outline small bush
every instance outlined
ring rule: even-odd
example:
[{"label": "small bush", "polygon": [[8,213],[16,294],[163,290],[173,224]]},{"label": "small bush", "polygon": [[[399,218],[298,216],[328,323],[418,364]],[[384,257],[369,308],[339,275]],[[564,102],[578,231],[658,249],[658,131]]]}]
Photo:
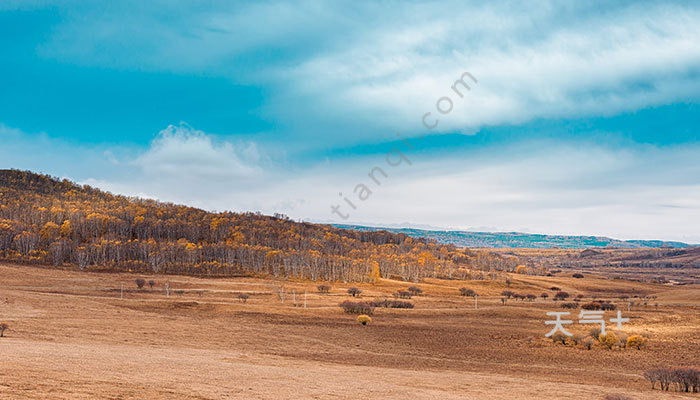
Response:
[{"label": "small bush", "polygon": [[568,303],[563,303],[561,304],[561,308],[566,309],[576,309],[578,308],[578,304],[574,302],[570,302]]},{"label": "small bush", "polygon": [[399,298],[406,299],[411,299],[413,295],[411,292],[407,291],[398,291],[397,294]]},{"label": "small bush", "polygon": [[[459,289],[460,293],[461,296],[470,297],[472,297],[477,296],[477,292],[474,290],[469,288],[463,287]],[[508,291],[505,291],[501,294],[505,293],[509,293],[508,297],[512,296],[512,292]]]},{"label": "small bush", "polygon": [[629,336],[623,332],[619,332],[616,334],[617,336],[618,341],[617,346],[621,349],[623,349],[627,347],[627,341]]},{"label": "small bush", "polygon": [[137,278],[135,281],[136,284],[138,289],[143,289],[146,283],[146,280],[142,278]]},{"label": "small bush", "polygon": [[571,276],[574,278],[580,279],[585,277],[584,276],[584,275],[580,273],[576,273]]},{"label": "small bush", "polygon": [[594,344],[595,343],[594,339],[589,336],[589,337],[584,338],[581,342],[581,345],[588,350],[590,350]]},{"label": "small bush", "polygon": [[608,394],[602,399],[605,400],[635,400],[631,397],[623,394]]},{"label": "small bush", "polygon": [[156,281],[154,280],[149,280],[148,283],[151,290],[152,290],[155,285],[156,285]]},{"label": "small bush", "polygon": [[545,293],[543,293],[539,296],[544,300],[546,300],[549,296],[549,294]]},{"label": "small bush", "polygon": [[567,341],[568,336],[560,332],[555,332],[551,337],[552,341],[555,343],[567,344],[566,343],[566,339]]},{"label": "small bush", "polygon": [[606,303],[601,303],[601,309],[607,311],[611,311],[616,310],[616,305],[613,304],[609,302],[604,302]]},{"label": "small bush", "polygon": [[648,339],[640,335],[633,335],[627,338],[626,346],[630,348],[635,348],[639,350],[646,346]]},{"label": "small bush", "polygon": [[329,285],[325,285],[324,284],[316,286],[319,293],[329,293],[329,292],[331,288]]},{"label": "small bush", "polygon": [[9,327],[7,323],[0,323],[0,337],[4,337],[4,334],[5,330],[9,329]]},{"label": "small bush", "polygon": [[570,341],[572,345],[576,346],[580,344],[584,341],[587,336],[580,334],[575,334],[570,337],[569,336],[569,341]]},{"label": "small bush", "polygon": [[410,286],[410,287],[406,289],[406,290],[412,294],[412,295],[417,296],[421,295],[423,292],[423,291],[420,287],[414,286]]},{"label": "small bush", "polygon": [[589,335],[597,341],[601,333],[601,329],[599,328],[593,328],[589,331]]},{"label": "small bush", "polygon": [[355,302],[347,300],[338,305],[347,313],[354,314],[362,314],[371,315],[375,309],[369,303],[365,302]]},{"label": "small bush", "polygon": [[380,308],[378,307],[385,308],[411,309],[415,307],[411,302],[399,300],[393,300],[386,299],[382,300],[377,300],[369,302],[370,306]]},{"label": "small bush", "polygon": [[368,315],[359,315],[357,319],[358,322],[364,326],[365,325],[369,324],[372,320]]},{"label": "small bush", "polygon": [[358,297],[362,292],[362,290],[356,287],[352,287],[347,290],[347,293],[353,297]]},{"label": "small bush", "polygon": [[183,296],[185,293],[185,291],[181,289],[173,291],[179,296]]},{"label": "small bush", "polygon": [[564,300],[568,298],[569,296],[568,292],[560,291],[555,294],[554,298],[555,302],[557,300]]},{"label": "small bush", "polygon": [[[516,294],[512,291],[508,290],[501,292],[501,295],[509,299],[510,298],[514,296]],[[467,294],[462,294],[463,296],[467,296]],[[462,289],[466,289],[467,288],[463,288],[459,290],[462,291]]]},{"label": "small bush", "polygon": [[601,310],[601,304],[597,302],[589,302],[591,303],[586,303],[582,305],[581,306],[582,309],[587,310]]},{"label": "small bush", "polygon": [[551,289],[549,290],[554,291],[558,291],[562,290],[558,287],[554,286],[549,288]]},{"label": "small bush", "polygon": [[608,332],[605,334],[600,334],[598,338],[598,339],[601,344],[609,349],[611,349],[618,343],[618,339],[616,335],[612,332]]},{"label": "small bush", "polygon": [[240,302],[242,303],[246,303],[250,296],[248,294],[242,293],[237,296]]}]

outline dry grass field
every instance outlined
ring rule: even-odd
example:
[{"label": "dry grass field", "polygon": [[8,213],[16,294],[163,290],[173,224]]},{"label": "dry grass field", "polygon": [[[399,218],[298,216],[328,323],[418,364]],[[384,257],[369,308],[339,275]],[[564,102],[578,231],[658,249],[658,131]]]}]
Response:
[{"label": "dry grass field", "polygon": [[[601,399],[608,393],[624,393],[635,399],[700,399],[700,395],[653,391],[641,375],[646,369],[657,366],[700,366],[700,287],[634,283],[589,275],[585,278],[513,276],[510,286],[501,281],[430,281],[419,284],[426,294],[412,299],[415,309],[377,309],[369,326],[358,325],[355,316],[343,313],[338,304],[350,297],[344,292],[351,284],[333,284],[330,294],[318,294],[315,283],[242,278],[218,279],[67,271],[15,265],[0,265],[0,321],[10,325],[0,341],[0,399],[278,399],[394,398],[439,399],[502,399],[517,395],[519,399]],[[623,316],[631,318],[622,331],[647,334],[651,339],[646,350],[606,350],[596,347],[590,350],[555,344],[545,338],[547,311],[561,311],[559,304],[550,300],[500,302],[500,292],[507,289],[522,293],[551,293],[554,285],[574,295],[612,299],[620,294],[656,296],[657,306],[634,306],[629,313],[622,303]],[[384,280],[379,284],[361,286],[363,300],[383,298],[410,284]],[[478,310],[472,299],[458,296],[458,287],[471,287],[480,294]],[[154,289],[137,290],[134,280],[139,277],[158,281]],[[586,333],[592,326],[573,324],[571,330]],[[287,293],[283,302],[279,299],[277,285],[284,285]],[[168,297],[162,288],[167,279],[173,290]],[[237,299],[240,292],[251,296],[245,304]]]}]

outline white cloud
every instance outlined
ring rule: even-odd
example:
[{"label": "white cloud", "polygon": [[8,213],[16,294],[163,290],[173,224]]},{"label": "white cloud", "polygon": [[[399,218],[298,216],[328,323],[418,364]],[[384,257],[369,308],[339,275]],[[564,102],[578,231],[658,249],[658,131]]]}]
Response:
[{"label": "white cloud", "polygon": [[212,178],[253,179],[261,176],[262,171],[257,164],[261,161],[256,144],[251,142],[241,144],[237,146],[230,142],[223,141],[217,144],[212,137],[199,130],[194,129],[184,122],[177,126],[171,125],[162,130],[146,152],[131,163],[142,168],[144,173],[156,176],[167,176],[179,179],[201,179]]},{"label": "white cloud", "polygon": [[[277,1],[233,6],[226,2],[172,9],[159,4],[134,7],[115,2],[105,11],[77,5],[64,8],[66,18],[39,52],[45,56],[73,63],[132,69],[225,76],[237,82],[267,88],[265,115],[293,130],[295,135],[326,143],[368,142],[381,130],[421,132],[420,118],[441,96],[450,95],[455,101],[454,112],[443,118],[437,132],[460,131],[490,124],[518,123],[537,118],[606,115],[700,97],[700,82],[695,75],[700,68],[700,6],[687,2],[620,2],[566,3],[542,0],[525,5],[515,2],[449,1],[438,2],[330,3]],[[480,81],[463,101],[459,101],[449,86],[465,71],[471,71]],[[342,135],[334,134],[338,126],[345,128]]]},{"label": "white cloud", "polygon": [[[527,14],[509,10],[509,6],[458,7],[453,3],[448,15],[431,15],[420,23],[386,29],[380,27],[363,43],[351,43],[346,50],[316,56],[291,70],[282,69],[279,74],[287,79],[291,75],[294,88],[309,99],[320,99],[321,112],[336,118],[348,115],[391,129],[417,130],[423,113],[430,111],[437,116],[435,101],[442,96],[449,96],[455,101],[455,110],[442,119],[437,131],[447,132],[486,125],[522,122],[536,118],[611,115],[621,112],[700,97],[700,82],[693,73],[700,68],[700,30],[698,9],[649,4],[620,9],[612,13],[595,16],[583,16],[567,25],[557,22],[563,10],[552,5],[549,10]],[[474,74],[479,81],[462,102],[449,87],[465,70]]]}]

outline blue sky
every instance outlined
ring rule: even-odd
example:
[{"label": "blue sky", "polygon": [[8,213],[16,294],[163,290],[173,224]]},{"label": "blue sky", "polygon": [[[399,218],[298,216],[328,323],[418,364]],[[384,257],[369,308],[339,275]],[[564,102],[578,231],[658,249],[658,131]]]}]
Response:
[{"label": "blue sky", "polygon": [[[517,2],[412,1],[360,2],[178,2],[12,1],[0,3],[0,168],[32,169],[125,194],[145,196],[217,210],[283,212],[297,219],[325,222],[426,225],[451,228],[674,239],[700,243],[700,170],[698,132],[700,116],[700,5],[693,2],[537,2],[523,6]],[[467,70],[477,79],[459,97],[451,86]],[[448,96],[453,109],[442,116],[436,109],[436,100]],[[430,131],[420,121],[427,112],[441,121]],[[386,174],[375,180],[367,175],[376,166]]]}]

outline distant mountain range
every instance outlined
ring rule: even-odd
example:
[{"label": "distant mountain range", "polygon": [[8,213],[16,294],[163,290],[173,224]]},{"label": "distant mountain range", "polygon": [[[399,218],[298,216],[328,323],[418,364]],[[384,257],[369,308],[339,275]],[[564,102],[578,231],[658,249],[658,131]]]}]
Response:
[{"label": "distant mountain range", "polygon": [[679,242],[655,240],[619,240],[606,237],[594,236],[572,236],[535,234],[512,232],[477,232],[461,231],[429,230],[408,228],[377,227],[354,225],[332,224],[334,227],[364,231],[386,231],[396,233],[401,233],[414,237],[423,237],[435,240],[442,243],[468,247],[495,248],[611,248],[657,248],[664,247],[681,248],[694,247],[690,244]]}]

